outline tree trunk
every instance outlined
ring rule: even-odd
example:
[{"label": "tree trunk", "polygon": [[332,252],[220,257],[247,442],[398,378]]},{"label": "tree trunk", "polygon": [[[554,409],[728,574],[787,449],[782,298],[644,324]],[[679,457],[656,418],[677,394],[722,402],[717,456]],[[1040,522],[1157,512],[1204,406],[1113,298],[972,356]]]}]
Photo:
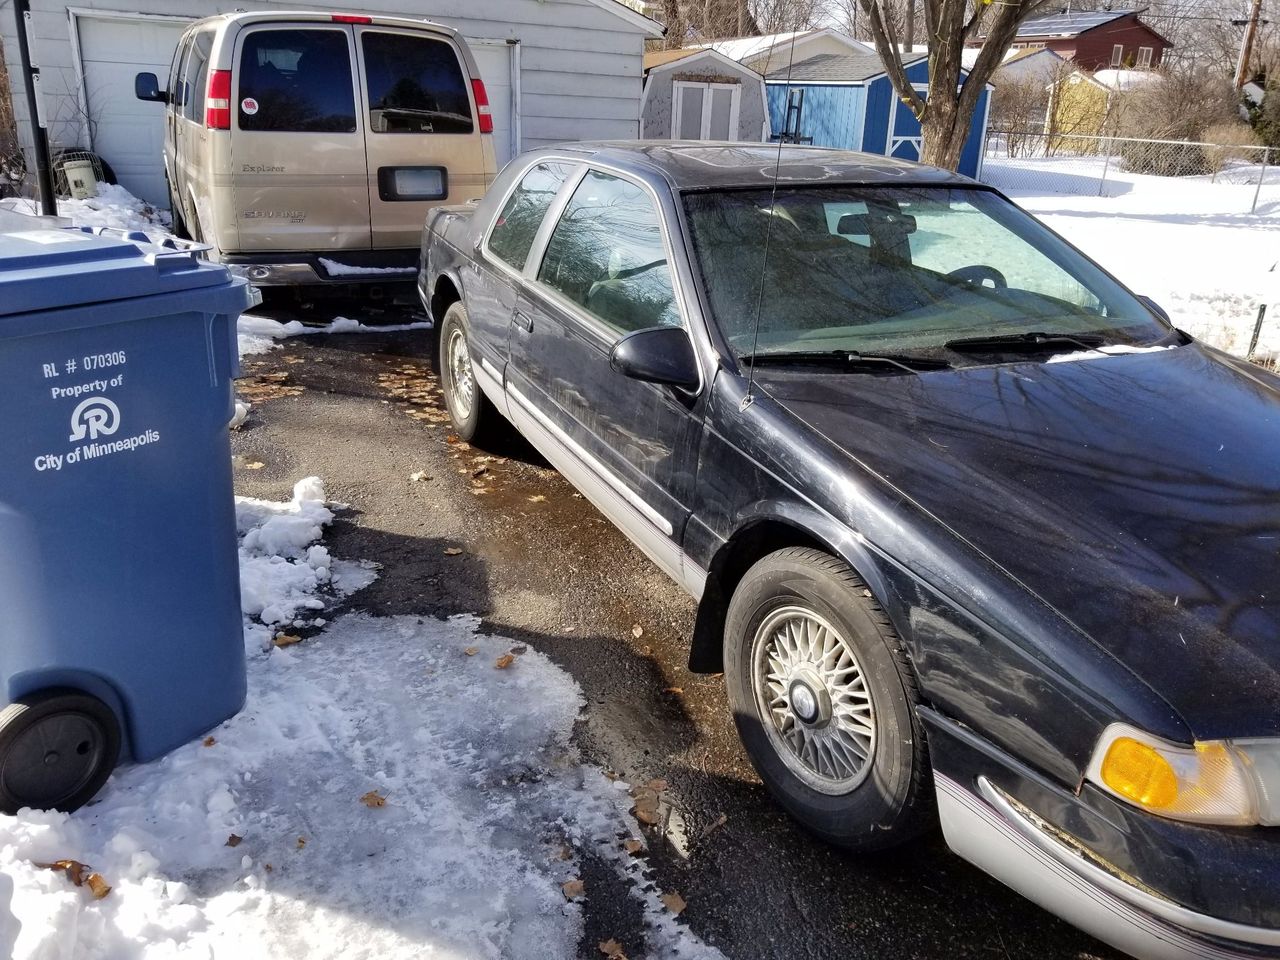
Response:
[{"label": "tree trunk", "polygon": [[675,49],[682,46],[685,38],[685,32],[680,10],[679,0],[663,0],[662,6],[663,10],[663,18],[666,29],[664,44],[667,49]]}]

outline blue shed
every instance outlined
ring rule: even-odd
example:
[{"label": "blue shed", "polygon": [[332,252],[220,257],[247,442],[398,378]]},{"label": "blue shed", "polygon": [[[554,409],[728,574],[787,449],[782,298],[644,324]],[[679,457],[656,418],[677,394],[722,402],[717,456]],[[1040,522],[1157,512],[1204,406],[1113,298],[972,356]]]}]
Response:
[{"label": "blue shed", "polygon": [[[921,148],[921,127],[909,107],[900,101],[876,51],[868,49],[844,54],[821,54],[769,73],[765,82],[772,131],[781,131],[786,139],[817,145],[870,152],[918,161]],[[980,174],[991,89],[990,84],[981,92],[959,165],[959,172],[975,178]],[[928,61],[925,55],[904,58],[904,69],[914,88],[924,97],[928,84]]]}]

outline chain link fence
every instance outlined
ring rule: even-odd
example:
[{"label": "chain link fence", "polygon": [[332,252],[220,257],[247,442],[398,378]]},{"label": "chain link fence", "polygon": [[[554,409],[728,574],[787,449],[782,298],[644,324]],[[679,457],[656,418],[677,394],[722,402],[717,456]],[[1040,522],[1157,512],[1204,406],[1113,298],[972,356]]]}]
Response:
[{"label": "chain link fence", "polygon": [[1114,197],[1132,193],[1169,194],[1172,203],[1196,193],[1197,209],[1214,209],[1224,213],[1267,213],[1280,211],[1280,148],[1246,145],[1004,130],[989,132],[985,143],[981,179],[1007,192],[1023,194],[1055,194]]}]

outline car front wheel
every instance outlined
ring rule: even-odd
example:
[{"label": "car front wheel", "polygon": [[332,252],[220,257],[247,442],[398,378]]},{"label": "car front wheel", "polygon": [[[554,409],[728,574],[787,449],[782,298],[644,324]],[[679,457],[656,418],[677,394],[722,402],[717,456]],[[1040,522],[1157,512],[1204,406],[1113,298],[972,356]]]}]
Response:
[{"label": "car front wheel", "polygon": [[843,562],[816,549],[788,548],[765,556],[746,573],[730,601],[725,630],[725,671],[730,703],[739,734],[761,779],[783,806],[807,828],[832,843],[863,852],[895,845],[914,837],[931,824],[932,799],[925,736],[914,708],[919,701],[914,674],[898,636],[860,578]]}]

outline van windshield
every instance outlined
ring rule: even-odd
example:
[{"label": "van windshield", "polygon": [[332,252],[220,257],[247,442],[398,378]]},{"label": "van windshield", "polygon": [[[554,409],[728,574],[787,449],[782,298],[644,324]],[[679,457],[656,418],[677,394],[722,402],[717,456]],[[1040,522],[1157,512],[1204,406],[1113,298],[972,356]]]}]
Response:
[{"label": "van windshield", "polygon": [[738,354],[850,351],[939,357],[958,364],[979,362],[981,352],[956,341],[1041,335],[1059,343],[1153,345],[1174,335],[1132,294],[1038,222],[996,194],[981,189],[826,187],[780,190],[773,205],[767,262],[764,247],[772,200],[771,190],[687,193],[684,200],[701,274],[716,322]]}]

